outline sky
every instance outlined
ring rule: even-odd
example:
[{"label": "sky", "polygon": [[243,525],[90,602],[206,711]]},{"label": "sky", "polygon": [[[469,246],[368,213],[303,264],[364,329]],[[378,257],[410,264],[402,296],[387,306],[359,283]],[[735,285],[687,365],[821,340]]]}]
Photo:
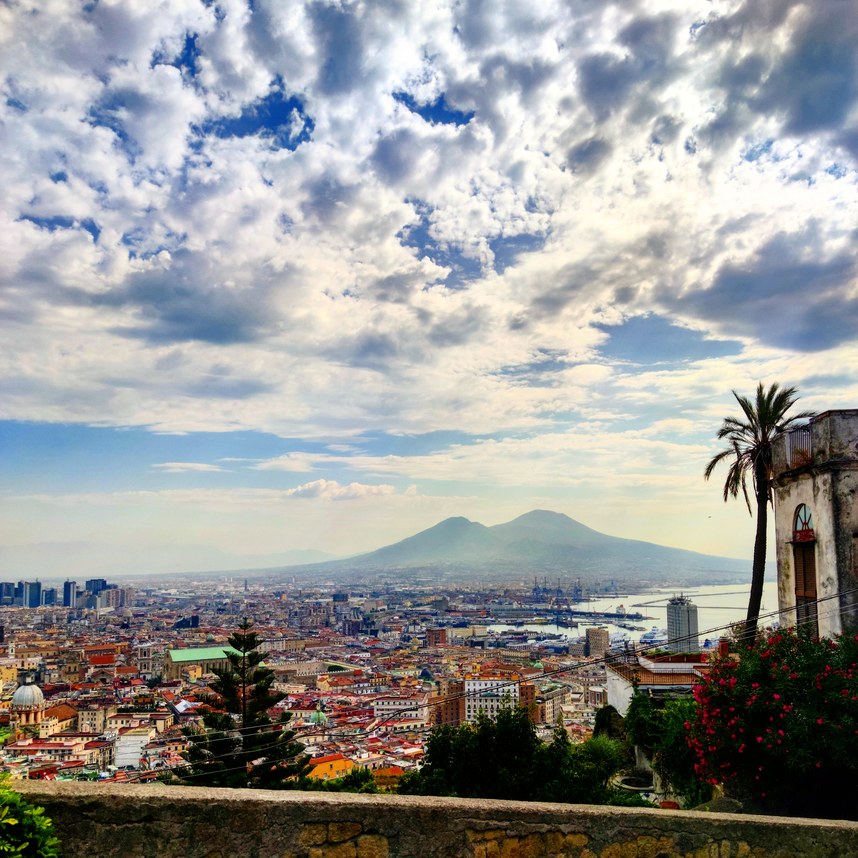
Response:
[{"label": "sky", "polygon": [[759,381],[797,386],[804,410],[858,407],[858,196],[858,12],[853,0],[752,0],[359,2],[256,0],[163,0],[157,3],[4,0],[0,10],[0,577],[207,568],[265,562],[298,549],[344,555],[374,549],[455,515],[494,525],[538,507],[559,511],[603,532],[726,556],[750,557],[754,526],[742,502],[722,503],[721,479],[702,480],[722,417],[738,412],[730,390],[751,394]]}]

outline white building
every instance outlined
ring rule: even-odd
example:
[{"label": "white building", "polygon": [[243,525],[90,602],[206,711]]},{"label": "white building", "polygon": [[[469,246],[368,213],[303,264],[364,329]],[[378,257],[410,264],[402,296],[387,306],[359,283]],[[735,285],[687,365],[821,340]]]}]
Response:
[{"label": "white building", "polygon": [[519,681],[508,676],[467,678],[464,684],[465,700],[465,721],[474,723],[480,710],[484,711],[490,719],[495,720],[499,711],[503,708],[513,708],[518,705],[520,696]]},{"label": "white building", "polygon": [[379,697],[372,701],[373,713],[374,717],[386,720],[404,718],[421,720],[428,723],[429,715],[429,694],[406,695],[399,696],[393,695],[387,695]]},{"label": "white building", "polygon": [[809,624],[819,636],[830,637],[842,632],[858,630],[858,445],[858,409],[824,412],[811,419],[808,425],[779,435],[773,442],[773,478],[778,579],[778,598],[782,625]]},{"label": "white building", "polygon": [[668,602],[667,611],[668,650],[675,652],[699,652],[698,623],[697,607],[686,597],[681,595],[672,597]]}]

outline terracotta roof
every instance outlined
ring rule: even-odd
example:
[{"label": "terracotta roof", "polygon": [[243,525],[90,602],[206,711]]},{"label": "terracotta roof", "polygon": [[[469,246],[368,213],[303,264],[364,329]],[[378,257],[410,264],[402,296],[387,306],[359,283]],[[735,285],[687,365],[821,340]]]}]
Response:
[{"label": "terracotta roof", "polygon": [[68,720],[77,716],[78,714],[78,710],[68,704],[60,703],[45,710],[44,715],[45,718],[55,717],[60,721]]},{"label": "terracotta roof", "polygon": [[344,759],[343,753],[336,753],[325,756],[319,757],[309,760],[309,764],[312,766],[328,763]]},{"label": "terracotta roof", "polygon": [[606,667],[630,682],[636,679],[640,686],[663,686],[692,685],[700,682],[700,676],[693,671],[653,671],[631,664],[610,664]]}]

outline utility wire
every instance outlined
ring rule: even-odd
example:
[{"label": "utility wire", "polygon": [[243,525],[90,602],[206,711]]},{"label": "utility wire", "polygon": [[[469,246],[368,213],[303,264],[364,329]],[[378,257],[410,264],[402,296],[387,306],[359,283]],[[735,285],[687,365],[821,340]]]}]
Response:
[{"label": "utility wire", "polygon": [[[563,667],[534,676],[528,677],[527,681],[533,681],[565,673],[569,673],[589,667],[619,662],[617,655],[608,655],[603,657]],[[407,711],[418,711],[433,705],[428,702],[410,707],[403,707],[395,713],[373,725],[372,732],[376,731],[385,724],[398,719]],[[717,632],[730,630],[738,623],[729,623],[699,632],[697,636],[690,635],[674,640],[680,642]],[[335,730],[320,730],[296,735],[290,740],[300,744],[303,739],[319,736],[335,736]],[[821,597],[802,606],[818,605],[836,598],[858,592],[857,587],[837,594]],[[629,656],[643,655],[661,648],[657,647],[636,648],[620,654],[619,659]],[[785,608],[763,613],[758,616],[758,621],[796,609],[796,604]],[[481,692],[472,691],[446,696],[444,702],[475,696],[479,696]],[[232,754],[216,755],[199,763],[206,764],[228,758]],[[500,682],[491,690],[519,684],[520,680],[510,680],[506,682]],[[246,765],[229,769],[219,769],[214,773],[221,774],[246,769]],[[210,776],[210,772],[184,774],[183,779]],[[294,754],[286,757],[265,761],[266,766],[294,758]],[[258,725],[228,731],[227,735],[246,730],[259,730]],[[797,627],[816,622],[817,617],[810,617],[795,625]],[[278,747],[281,743],[278,742],[268,746],[260,746],[256,751],[260,752]],[[434,726],[428,726],[423,728],[415,728],[411,733],[431,732]],[[165,767],[159,771],[171,771],[185,766]],[[858,604],[849,607],[849,611],[858,610]],[[688,671],[677,671],[672,672],[683,673]],[[368,728],[362,728],[365,734]],[[671,673],[669,670],[661,673]]]}]

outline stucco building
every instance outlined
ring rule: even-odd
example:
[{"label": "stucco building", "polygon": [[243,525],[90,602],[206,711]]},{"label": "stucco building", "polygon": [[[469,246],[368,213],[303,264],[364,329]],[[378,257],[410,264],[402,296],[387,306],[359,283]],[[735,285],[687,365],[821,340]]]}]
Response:
[{"label": "stucco building", "polygon": [[791,625],[809,623],[820,636],[831,636],[844,631],[858,631],[858,409],[826,411],[811,419],[808,425],[782,434],[775,439],[773,446],[775,517],[779,607],[782,622]]}]

